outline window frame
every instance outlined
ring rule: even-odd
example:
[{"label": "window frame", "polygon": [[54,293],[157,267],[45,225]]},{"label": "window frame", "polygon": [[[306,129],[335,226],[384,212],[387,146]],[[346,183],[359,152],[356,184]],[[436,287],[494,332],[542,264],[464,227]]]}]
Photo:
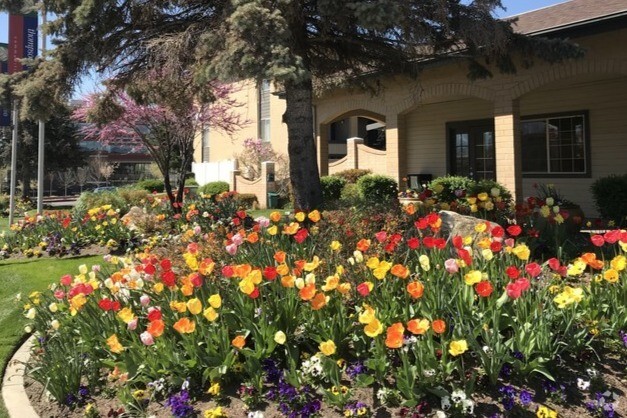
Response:
[{"label": "window frame", "polygon": [[[530,115],[521,117],[520,130],[521,152],[521,161],[523,157],[522,150],[524,148],[523,129],[522,123],[532,121],[546,121],[553,118],[564,118],[582,116],[584,123],[584,155],[585,172],[570,172],[566,173],[562,172],[524,172],[521,163],[521,172],[523,178],[592,178],[590,135],[590,121],[589,110],[576,110],[574,111],[547,113]],[[549,165],[550,163],[550,158],[548,146],[548,139],[545,137],[546,145],[546,156]]]},{"label": "window frame", "polygon": [[[258,133],[258,138],[262,140],[262,142],[267,143],[272,142],[271,125],[271,82],[267,79],[262,79],[258,84],[258,98],[257,102],[258,106]],[[263,118],[263,112],[264,100],[267,100],[267,110],[268,116]],[[267,133],[267,138],[262,137],[265,130]]]}]

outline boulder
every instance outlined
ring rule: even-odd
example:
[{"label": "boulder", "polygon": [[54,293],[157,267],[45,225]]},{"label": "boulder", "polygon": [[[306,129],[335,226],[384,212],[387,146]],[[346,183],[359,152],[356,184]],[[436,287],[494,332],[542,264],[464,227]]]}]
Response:
[{"label": "boulder", "polygon": [[[439,214],[442,220],[441,230],[443,237],[449,237],[458,235],[463,237],[468,236],[472,236],[473,238],[478,234],[475,229],[476,225],[487,222],[485,220],[478,218],[464,215],[451,211],[447,211],[441,210]],[[491,226],[488,231],[492,229],[492,227],[497,225],[496,223],[490,222]]]},{"label": "boulder", "polygon": [[122,217],[121,220],[130,230],[137,230],[140,232],[149,232],[149,230],[153,229],[156,223],[156,219],[154,215],[145,212],[144,209],[134,206],[129,210],[129,212]]}]

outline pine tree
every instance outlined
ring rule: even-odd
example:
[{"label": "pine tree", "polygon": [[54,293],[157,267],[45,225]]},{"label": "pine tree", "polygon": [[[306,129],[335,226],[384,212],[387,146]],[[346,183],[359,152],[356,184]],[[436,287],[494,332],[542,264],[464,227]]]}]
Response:
[{"label": "pine tree", "polygon": [[[443,57],[467,61],[470,77],[488,77],[494,69],[510,73],[516,70],[514,55],[518,56],[522,65],[530,65],[535,57],[550,61],[579,56],[579,48],[561,41],[527,37],[513,32],[509,22],[495,19],[492,12],[501,5],[500,0],[476,0],[469,3],[458,0],[203,0],[140,1],[45,0],[46,8],[58,17],[49,28],[57,38],[57,47],[51,54],[54,59],[41,64],[20,88],[24,109],[36,114],[45,111],[45,102],[67,95],[77,77],[91,67],[113,71],[120,86],[130,82],[138,75],[155,66],[179,66],[193,73],[199,95],[207,98],[210,94],[201,86],[209,80],[269,79],[280,85],[285,94],[287,109],[284,116],[288,129],[288,149],[291,181],[297,208],[310,209],[322,203],[313,133],[312,101],[315,83],[374,85],[377,77],[393,74],[418,75],[424,61]],[[18,0],[0,0],[0,7],[19,6]],[[47,87],[57,86],[53,93]]]}]

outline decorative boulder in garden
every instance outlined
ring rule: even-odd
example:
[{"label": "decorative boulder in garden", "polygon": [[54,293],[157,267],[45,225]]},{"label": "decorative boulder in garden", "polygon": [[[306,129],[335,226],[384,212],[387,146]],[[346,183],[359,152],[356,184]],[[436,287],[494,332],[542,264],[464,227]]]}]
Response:
[{"label": "decorative boulder in garden", "polygon": [[[487,223],[484,219],[464,215],[451,211],[443,210],[439,212],[442,222],[441,230],[444,237],[449,237],[458,235],[463,237],[468,236],[474,236],[478,234],[477,230],[474,228],[478,225]],[[494,227],[498,224],[490,222]]]},{"label": "decorative boulder in garden", "polygon": [[121,220],[123,224],[127,226],[129,230],[133,231],[148,232],[153,229],[156,220],[154,214],[146,213],[143,209],[136,206],[132,206],[129,212],[122,217]]}]

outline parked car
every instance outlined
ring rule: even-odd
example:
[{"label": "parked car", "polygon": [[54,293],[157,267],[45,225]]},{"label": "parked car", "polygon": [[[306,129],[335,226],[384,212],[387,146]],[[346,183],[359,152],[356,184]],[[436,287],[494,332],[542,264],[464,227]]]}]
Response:
[{"label": "parked car", "polygon": [[93,190],[94,193],[97,193],[114,191],[118,188],[117,187],[111,186],[101,186],[103,187],[98,187]]}]

